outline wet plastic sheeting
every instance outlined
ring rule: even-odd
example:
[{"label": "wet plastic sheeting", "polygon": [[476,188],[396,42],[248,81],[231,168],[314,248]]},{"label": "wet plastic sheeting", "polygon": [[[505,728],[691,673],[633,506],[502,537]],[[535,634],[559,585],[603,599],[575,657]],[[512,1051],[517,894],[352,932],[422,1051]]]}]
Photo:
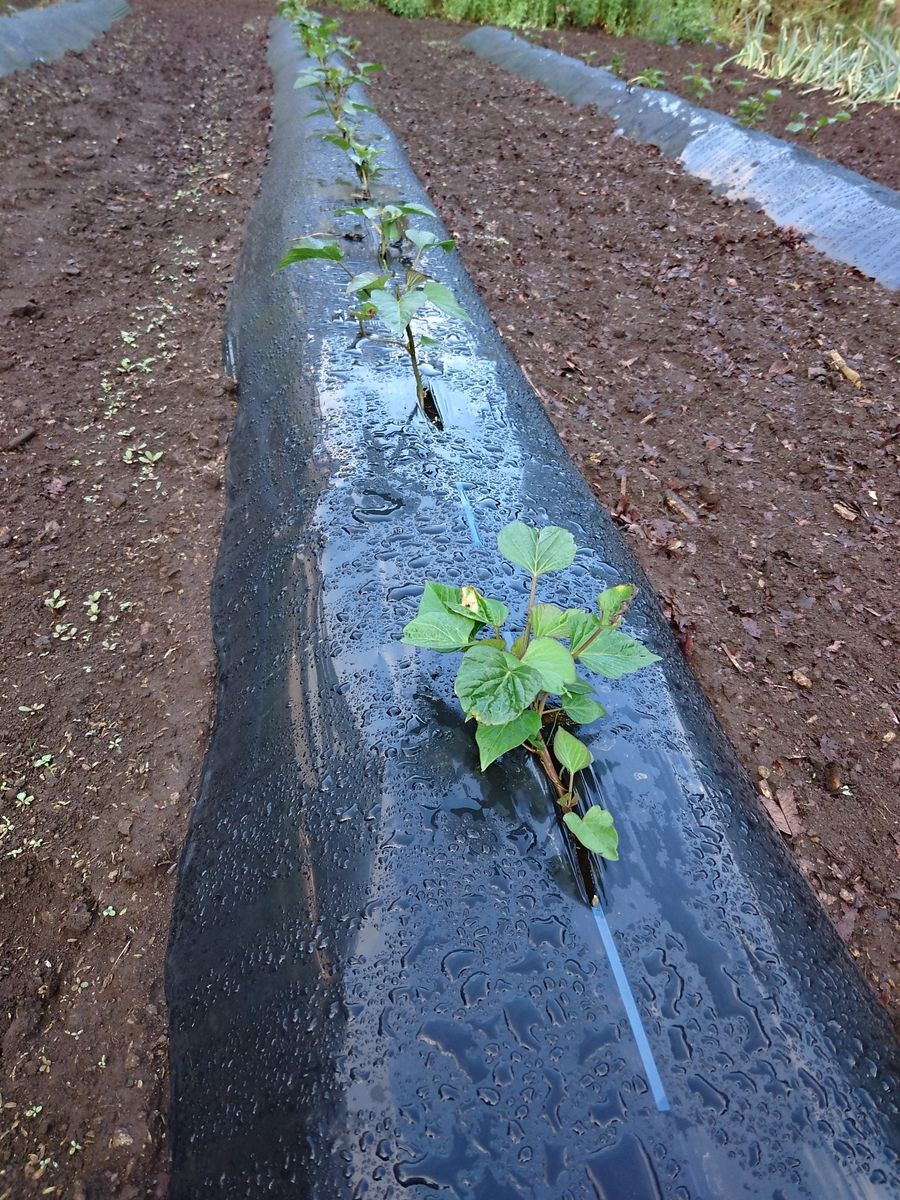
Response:
[{"label": "wet plastic sheeting", "polygon": [[[218,718],[181,868],[167,969],[171,1019],[173,1200],[269,1197],[326,1200],[444,1195],[462,1200],[644,1200],[882,1198],[898,1196],[895,1048],[880,1010],[758,809],[630,554],[564,453],[536,397],[508,355],[455,257],[441,268],[475,319],[467,328],[435,316],[422,323],[442,344],[429,369],[446,416],[442,433],[418,415],[407,367],[385,348],[354,349],[340,271],[320,262],[272,273],[289,240],[310,231],[354,229],[354,218],[333,216],[354,188],[338,150],[320,140],[323,118],[306,119],[314,97],[292,87],[299,58],[282,23],[276,23],[271,55],[276,78],[272,156],[235,283],[227,346],[241,389],[229,461],[228,510],[212,604],[221,667]],[[596,761],[589,792],[616,812],[623,860],[605,872],[604,910],[626,984],[618,984],[596,914],[583,901],[543,777],[518,753],[480,774],[473,739],[451,694],[455,661],[399,644],[423,578],[469,581],[524,608],[525,582],[495,554],[495,533],[514,517],[569,527],[582,548],[572,571],[549,579],[544,598],[576,605],[615,580],[637,580],[643,595],[628,623],[664,657],[664,665],[603,690],[611,715],[587,734]],[[383,195],[426,200],[389,131],[373,117],[369,129],[385,149]],[[347,240],[352,269],[373,265],[371,244]],[[459,486],[484,544],[475,545]]]},{"label": "wet plastic sheeting", "polygon": [[529,43],[505,30],[485,27],[470,31],[461,42],[475,54],[515,74],[541,84],[578,106],[592,104],[612,119],[626,136],[653,145],[682,164],[685,169],[731,199],[748,201],[760,207],[778,226],[798,229],[812,245],[835,260],[850,264],[892,289],[900,287],[900,194],[804,149],[762,132],[748,129],[731,118],[695,105],[665,91],[631,87],[608,71]]},{"label": "wet plastic sheeting", "polygon": [[51,62],[63,56],[67,51],[83,49],[129,11],[127,0],[71,0],[40,9],[31,9],[5,16],[0,14],[0,77],[30,66],[36,62]]}]

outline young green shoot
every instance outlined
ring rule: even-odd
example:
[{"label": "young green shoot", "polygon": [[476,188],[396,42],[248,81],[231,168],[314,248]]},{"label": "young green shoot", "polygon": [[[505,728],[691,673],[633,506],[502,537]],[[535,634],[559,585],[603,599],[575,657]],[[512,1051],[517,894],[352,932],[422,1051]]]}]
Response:
[{"label": "young green shoot", "polygon": [[617,77],[621,77],[623,64],[623,55],[618,52],[614,52],[609,63],[603,68],[612,74]]},{"label": "young green shoot", "polygon": [[333,64],[322,64],[298,76],[293,87],[299,89],[313,87],[317,89],[324,105],[324,109],[316,110],[312,115],[327,111],[344,137],[350,139],[354,136],[353,118],[361,112],[372,112],[371,106],[350,100],[349,93],[353,86],[365,83],[371,74],[383,68],[378,63],[362,63],[353,68],[337,63]]},{"label": "young green shoot", "polygon": [[690,66],[690,72],[680,77],[685,85],[685,89],[698,103],[703,101],[713,90],[714,86],[709,78],[701,73],[701,64],[693,62]]},{"label": "young green shoot", "polygon": [[[423,269],[423,257],[434,247],[450,252],[454,245],[452,239],[443,239],[424,229],[406,227],[402,234],[414,249],[404,276],[392,275],[389,271],[354,274],[346,264],[344,251],[338,243],[315,236],[300,239],[287,253],[278,265],[278,270],[303,261],[321,260],[335,263],[348,277],[347,293],[355,298],[356,306],[352,314],[364,334],[366,322],[377,318],[393,336],[378,339],[381,343],[400,347],[408,357],[415,382],[417,399],[420,409],[431,419],[428,393],[421,375],[419,348],[425,339],[417,340],[412,321],[422,308],[429,305],[456,319],[470,320],[450,288],[427,275]],[[395,206],[404,217],[403,208],[411,209],[418,206]],[[379,238],[384,242],[383,226]]]},{"label": "young green shoot", "polygon": [[371,185],[379,172],[377,161],[382,151],[351,136],[347,137],[341,133],[325,134],[323,139],[333,144],[344,151],[355,170],[359,181],[361,198],[368,199],[370,195]]},{"label": "young green shoot", "polygon": [[777,88],[768,89],[759,96],[751,95],[740,100],[737,106],[737,118],[743,124],[749,127],[759,126],[764,122],[771,106],[781,95],[781,90]]},{"label": "young green shoot", "polygon": [[504,631],[510,612],[505,602],[483,596],[474,586],[426,582],[416,617],[405,626],[401,640],[406,644],[443,653],[462,652],[454,688],[467,720],[474,720],[481,770],[486,770],[499,757],[520,747],[536,756],[553,789],[566,827],[583,847],[610,860],[618,859],[618,836],[612,815],[600,805],[584,806],[575,779],[594,761],[588,748],[567,727],[592,724],[606,715],[589,682],[579,674],[579,670],[614,681],[658,661],[658,657],[619,628],[636,591],[632,584],[618,584],[604,590],[596,597],[596,610],[565,609],[537,600],[538,582],[544,575],[571,567],[577,551],[572,533],[560,527],[532,528],[517,520],[500,531],[497,541],[500,554],[529,577],[528,601],[521,633]]},{"label": "young green shoot", "polygon": [[[367,221],[378,239],[378,255],[381,265],[387,270],[392,247],[398,249],[406,236],[409,226],[409,217],[416,216],[435,218],[435,213],[424,205],[406,202],[396,204],[348,206],[337,211],[342,214],[348,213],[362,217]],[[444,248],[452,250],[452,243],[448,243]]]},{"label": "young green shoot", "polygon": [[657,68],[647,68],[627,81],[629,87],[636,86],[640,86],[652,89],[657,89],[662,86],[667,73]]},{"label": "young green shoot", "polygon": [[800,112],[793,114],[792,121],[785,126],[785,132],[796,134],[806,133],[812,142],[823,129],[838,123],[844,123],[851,119],[851,113],[842,111],[835,114],[822,114],[811,120],[808,112]]}]

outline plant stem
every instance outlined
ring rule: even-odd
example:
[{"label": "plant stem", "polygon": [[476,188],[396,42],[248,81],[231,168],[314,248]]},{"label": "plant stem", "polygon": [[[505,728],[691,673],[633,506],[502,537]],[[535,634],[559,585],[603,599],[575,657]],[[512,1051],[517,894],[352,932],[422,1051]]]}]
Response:
[{"label": "plant stem", "polygon": [[625,613],[631,604],[630,598],[626,603],[622,605],[615,615],[615,619],[610,623],[603,622],[598,629],[576,648],[572,648],[571,652],[573,657],[576,658],[603,632],[607,630],[616,628],[620,623]]},{"label": "plant stem", "polygon": [[419,367],[414,336],[412,330],[411,324],[407,324],[406,329],[406,347],[411,363],[416,383],[417,395],[418,402],[424,414],[425,411],[425,391]]},{"label": "plant stem", "polygon": [[531,631],[532,617],[532,612],[535,601],[538,575],[533,572],[531,582],[526,621],[523,637],[523,644],[522,654],[523,656],[529,644]]},{"label": "plant stem", "polygon": [[569,794],[563,786],[563,781],[559,777],[557,769],[544,738],[538,738],[540,744],[536,747],[541,764],[557,795],[560,800]]}]

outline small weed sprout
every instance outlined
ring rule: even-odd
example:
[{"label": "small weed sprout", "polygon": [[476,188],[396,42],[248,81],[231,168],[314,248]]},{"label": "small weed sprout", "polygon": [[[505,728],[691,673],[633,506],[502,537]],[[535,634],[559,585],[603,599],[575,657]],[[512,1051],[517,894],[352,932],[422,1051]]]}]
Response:
[{"label": "small weed sprout", "polygon": [[652,89],[657,89],[662,86],[667,73],[657,68],[648,68],[628,80],[628,87],[640,86]]},{"label": "small weed sprout", "polygon": [[96,591],[89,594],[82,604],[88,610],[86,614],[89,622],[95,623],[99,620],[100,612],[100,603],[104,594],[103,591]]},{"label": "small weed sprout", "polygon": [[681,77],[685,85],[685,90],[698,102],[702,102],[713,90],[714,85],[711,80],[700,72],[701,64],[697,63],[689,64],[690,72]]},{"label": "small weed sprout", "polygon": [[751,95],[744,98],[737,104],[737,118],[743,124],[749,127],[759,126],[764,122],[771,106],[781,95],[781,90],[777,88],[768,89],[759,96]]},{"label": "small weed sprout", "polygon": [[611,57],[610,63],[606,65],[604,69],[608,71],[618,78],[622,76],[623,58],[622,54],[618,52],[614,52]]},{"label": "small weed sprout", "polygon": [[785,131],[793,134],[806,133],[809,137],[810,141],[814,141],[817,136],[823,129],[838,123],[844,123],[851,119],[851,113],[843,111],[835,114],[823,114],[811,121],[807,112],[800,112],[793,114],[791,122],[785,126]]},{"label": "small weed sprout", "polygon": [[577,549],[571,532],[558,527],[532,528],[517,520],[501,530],[497,540],[501,555],[531,577],[523,632],[513,637],[502,630],[510,613],[505,603],[483,596],[475,587],[426,582],[416,617],[403,628],[403,643],[444,653],[463,652],[454,688],[467,719],[474,719],[482,771],[503,754],[520,747],[536,755],[555,792],[565,825],[583,847],[610,860],[618,859],[618,836],[612,815],[601,806],[591,804],[581,816],[576,810],[581,804],[575,777],[593,761],[589,750],[565,725],[589,724],[606,715],[588,682],[578,676],[578,667],[614,681],[659,659],[618,627],[636,592],[632,584],[615,585],[598,594],[596,613],[580,609],[564,610],[555,605],[536,602],[538,581],[543,575],[570,567]]}]

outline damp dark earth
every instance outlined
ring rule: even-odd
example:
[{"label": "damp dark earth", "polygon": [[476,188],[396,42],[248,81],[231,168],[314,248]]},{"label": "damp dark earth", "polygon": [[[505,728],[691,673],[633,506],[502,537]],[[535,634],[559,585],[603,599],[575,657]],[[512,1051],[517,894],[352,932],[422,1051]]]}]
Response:
[{"label": "damp dark earth", "polygon": [[146,3],[83,52],[0,80],[0,508],[3,629],[0,852],[0,1009],[3,1015],[0,1144],[0,1197],[58,1196],[79,1200],[165,1195],[166,1021],[161,973],[177,862],[212,718],[215,665],[209,626],[209,590],[222,520],[222,473],[235,397],[221,364],[223,313],[244,221],[255,196],[267,142],[265,31],[269,15],[259,4],[226,2],[215,6]]},{"label": "damp dark earth", "polygon": [[[272,7],[252,0],[140,0],[87,49],[0,79],[0,589],[5,641],[0,687],[0,1199],[161,1200],[170,1193],[169,1024],[163,975],[179,862],[215,718],[216,662],[209,601],[223,527],[225,474],[238,394],[222,349],[238,256],[269,153],[272,78],[265,58]],[[866,978],[877,1005],[896,1022],[900,1011],[900,696],[897,685],[898,295],[813,250],[799,234],[718,195],[655,150],[620,137],[611,122],[476,58],[458,44],[468,25],[357,10],[338,14],[384,69],[369,91],[458,247],[476,290],[586,482],[647,574],[686,667],[694,673],[755,789],[766,836],[782,842]],[[443,725],[425,822],[452,835],[407,894],[434,910],[409,961],[431,963],[449,1015],[425,1019],[418,1041],[471,1081],[482,1109],[506,1111],[501,1068],[487,1076],[491,1031],[458,1025],[492,991],[518,1049],[509,1071],[525,1089],[528,1055],[558,1048],[536,1017],[536,996],[554,1029],[567,1029],[564,971],[524,993],[547,953],[578,957],[586,981],[596,928],[586,905],[566,933],[540,906],[574,903],[564,878],[539,899],[539,867],[521,865],[536,832],[559,837],[529,805],[536,781],[520,764],[509,795],[477,774],[458,714],[431,697],[385,736],[384,790],[427,741],[425,721]],[[390,384],[365,400],[380,422],[374,447],[362,446],[337,413],[343,380],[321,367],[323,443],[285,433],[284,445],[316,482],[339,455],[383,464],[383,486],[353,495],[346,524],[377,559],[326,558],[326,568],[397,616],[397,641],[428,554],[393,531],[404,504],[389,487],[389,435],[408,419]],[[351,931],[377,938],[353,866],[369,853],[376,812],[359,836],[349,806],[333,838],[323,812],[287,809],[299,821],[305,937],[320,994],[331,1004],[336,961]],[[533,34],[531,39],[602,66],[616,53],[626,76],[657,67],[676,93],[694,64],[713,81],[703,103],[730,114],[751,74],[735,66],[713,73],[727,51],[714,45],[663,47],[586,30]],[[342,510],[300,495],[266,495],[279,571],[251,589],[263,629],[282,584],[336,620],[316,556]],[[891,188],[900,184],[900,114],[871,104],[817,136],[816,151]],[[378,1008],[378,957],[355,959],[308,1061],[326,1071],[346,1022]],[[281,867],[239,806],[224,838],[204,847],[210,919],[224,906],[215,871],[253,857],[260,877]],[[449,439],[488,426],[491,372],[479,376],[480,402],[467,401],[455,342],[446,379],[429,382]],[[497,861],[498,889],[487,905],[475,886],[464,897],[471,946],[434,938],[458,920],[450,881],[464,854]],[[516,457],[499,424],[475,457],[462,511],[470,521],[492,519],[489,455],[500,473]],[[651,946],[631,1003],[672,1018],[687,984]],[[636,1174],[657,1186],[642,1143],[624,1137],[590,1161],[594,1193]],[[325,774],[329,795],[348,783],[356,734],[328,749],[327,704],[300,767]],[[259,682],[231,717],[236,745],[282,661],[257,654],[252,629],[230,662]],[[298,745],[300,716],[326,686],[302,653],[290,663],[290,709],[277,745]],[[520,875],[507,976],[479,972],[473,944],[504,929],[506,887]],[[549,1138],[547,1188],[562,1176],[566,1155],[557,1122],[573,1095],[550,1062],[540,1084],[548,1090]],[[599,1097],[590,1121],[599,1129],[644,1106],[663,1112],[661,1082]],[[820,96],[784,88],[760,128],[810,146],[783,128],[801,106],[811,122],[836,111]],[[620,1041],[635,1053],[624,1016],[597,1008],[578,1035],[585,1062]],[[646,778],[636,733],[611,752],[602,782],[613,793]],[[452,1177],[436,1157],[393,1169],[401,1191],[429,1194]],[[342,1067],[361,1113],[382,1084],[360,1048]],[[380,1018],[390,1037],[419,1018],[423,996],[399,987]],[[207,957],[176,944],[177,982],[203,1003]],[[720,1087],[696,1073],[685,1087],[705,1120],[730,1104]],[[289,1089],[288,1051],[259,1027],[258,1059]],[[499,847],[472,799],[482,790],[516,835]],[[749,1043],[767,1035],[738,988],[727,1000]],[[377,936],[400,943],[421,915],[402,901]],[[409,1129],[445,1128],[450,1109],[424,1102]],[[446,545],[440,516],[422,504],[422,545]],[[315,838],[341,872],[315,892]],[[377,851],[376,866],[409,851],[410,835],[400,828]],[[248,452],[231,467],[233,489],[263,476]],[[219,565],[240,595],[250,549]],[[346,646],[336,669],[366,681],[369,668]],[[292,295],[327,306],[326,291],[292,276]],[[229,1056],[214,1026],[208,1057],[228,1073]],[[403,672],[387,650],[372,688]],[[273,1005],[279,1039],[302,1019]],[[250,503],[244,513],[248,548],[263,527]],[[693,812],[716,852],[715,812]],[[278,951],[266,950],[252,965],[277,976]],[[335,939],[318,922],[319,911],[342,913]],[[232,1119],[227,1086],[208,1111]],[[694,1033],[670,1043],[677,1068]],[[339,191],[339,180],[316,178],[317,195]],[[641,714],[640,693],[617,727]],[[254,810],[272,813],[276,788]],[[273,925],[291,909],[275,898]],[[653,782],[637,788],[651,811]]]}]

